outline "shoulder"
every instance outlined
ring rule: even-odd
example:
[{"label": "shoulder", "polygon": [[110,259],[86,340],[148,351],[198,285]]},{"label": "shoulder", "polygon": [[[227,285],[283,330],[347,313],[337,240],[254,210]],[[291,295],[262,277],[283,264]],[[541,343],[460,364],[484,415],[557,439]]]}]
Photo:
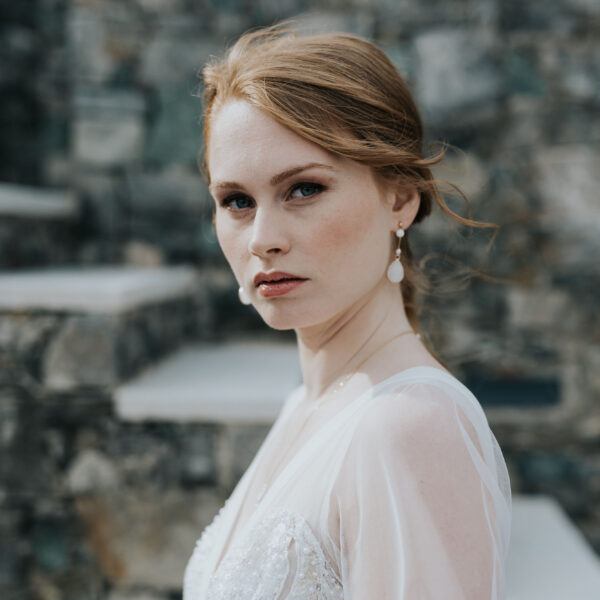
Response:
[{"label": "shoulder", "polygon": [[485,417],[481,418],[480,409],[476,399],[456,380],[457,385],[452,384],[452,376],[448,376],[448,381],[405,381],[373,396],[365,405],[352,436],[352,447],[362,453],[391,454],[417,458],[427,456],[464,454],[466,434],[473,442],[479,437],[477,433],[488,429]]},{"label": "shoulder", "polygon": [[392,433],[417,434],[423,431],[429,432],[443,430],[455,413],[455,406],[456,400],[455,393],[449,388],[438,383],[420,382],[416,383],[412,382],[400,384],[375,395],[365,405],[364,413],[358,424],[356,434],[361,435],[367,435],[376,431],[386,431]]}]

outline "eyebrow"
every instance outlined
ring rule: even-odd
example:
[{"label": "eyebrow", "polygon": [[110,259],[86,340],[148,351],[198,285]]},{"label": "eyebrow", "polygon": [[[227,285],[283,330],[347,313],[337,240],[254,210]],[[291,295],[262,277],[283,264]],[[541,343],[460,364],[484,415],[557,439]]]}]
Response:
[{"label": "eyebrow", "polygon": [[[292,167],[273,176],[270,180],[270,185],[274,186],[279,184],[289,178],[306,170],[314,168],[320,168],[333,171],[337,170],[333,166],[322,163],[312,162],[307,164],[298,166]],[[223,181],[211,185],[210,187],[214,189],[221,189],[225,188],[229,189],[234,188],[243,188],[244,186],[232,181]]]}]

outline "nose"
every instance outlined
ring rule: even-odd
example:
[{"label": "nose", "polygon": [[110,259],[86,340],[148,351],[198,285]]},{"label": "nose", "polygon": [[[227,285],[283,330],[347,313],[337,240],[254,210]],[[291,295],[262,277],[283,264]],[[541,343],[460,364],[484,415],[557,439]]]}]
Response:
[{"label": "nose", "polygon": [[255,213],[252,228],[251,238],[248,245],[248,249],[251,254],[261,257],[264,257],[275,254],[286,253],[289,251],[289,241],[284,222],[277,210],[269,207],[259,207]]}]

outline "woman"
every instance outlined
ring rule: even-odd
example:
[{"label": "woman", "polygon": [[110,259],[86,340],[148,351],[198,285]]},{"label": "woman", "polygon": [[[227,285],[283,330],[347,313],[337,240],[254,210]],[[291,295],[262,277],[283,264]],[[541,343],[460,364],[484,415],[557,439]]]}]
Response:
[{"label": "woman", "polygon": [[433,201],[460,222],[478,225],[454,215],[443,202],[429,168],[442,157],[423,157],[421,120],[405,83],[385,55],[368,41],[346,34],[299,36],[277,28],[244,35],[222,60],[205,67],[205,161],[210,191],[216,202],[216,230],[221,247],[239,283],[241,302],[252,304],[269,326],[296,330],[304,384],[290,396],[257,455],[220,512],[201,537],[185,572],[184,600],[219,599],[499,599],[504,597],[504,564],[509,536],[511,505],[509,481],[503,457],[476,398],[422,345],[412,295],[416,276],[407,243],[407,230],[430,212]]}]

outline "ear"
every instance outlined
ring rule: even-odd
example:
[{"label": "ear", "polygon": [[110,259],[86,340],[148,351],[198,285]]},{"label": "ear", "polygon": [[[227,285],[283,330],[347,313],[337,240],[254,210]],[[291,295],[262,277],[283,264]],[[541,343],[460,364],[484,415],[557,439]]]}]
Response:
[{"label": "ear", "polygon": [[420,204],[420,194],[415,187],[404,187],[395,191],[394,203],[392,207],[391,214],[392,222],[391,229],[395,231],[400,220],[404,229],[407,229],[413,222],[418,212]]}]

